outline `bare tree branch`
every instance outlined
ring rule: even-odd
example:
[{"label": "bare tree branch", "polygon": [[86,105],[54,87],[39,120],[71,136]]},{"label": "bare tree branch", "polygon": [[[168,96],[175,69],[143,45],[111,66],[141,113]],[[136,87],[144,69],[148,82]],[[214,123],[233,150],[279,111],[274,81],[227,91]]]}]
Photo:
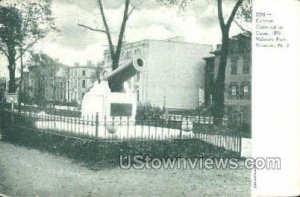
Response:
[{"label": "bare tree branch", "polygon": [[241,5],[243,1],[244,0],[238,0],[235,5],[227,22],[226,27],[229,28],[231,24],[235,17],[236,13]]},{"label": "bare tree branch", "polygon": [[37,38],[32,42],[29,44],[28,44],[26,48],[22,49],[22,53],[14,59],[17,60],[26,52],[39,40],[42,38],[39,37]]},{"label": "bare tree branch", "polygon": [[108,24],[107,25],[107,20],[105,16],[104,10],[102,2],[102,0],[98,0],[99,5],[102,18],[103,23],[106,31],[106,33],[108,40],[110,50],[111,58],[114,59],[115,54],[114,47],[113,45],[111,36]]},{"label": "bare tree branch", "polygon": [[245,32],[249,32],[249,30],[245,29],[242,25],[237,22],[239,21],[236,21],[235,19],[233,20],[238,27],[243,31]]},{"label": "bare tree branch", "polygon": [[97,29],[91,27],[81,24],[76,24],[79,26],[90,30],[93,31],[104,33],[106,33],[106,31],[105,30]]},{"label": "bare tree branch", "polygon": [[1,46],[0,47],[0,51],[7,57],[8,57],[7,51]]},{"label": "bare tree branch", "polygon": [[135,7],[132,7],[130,11],[128,13],[127,18],[129,18],[129,17],[132,13],[134,11]]}]

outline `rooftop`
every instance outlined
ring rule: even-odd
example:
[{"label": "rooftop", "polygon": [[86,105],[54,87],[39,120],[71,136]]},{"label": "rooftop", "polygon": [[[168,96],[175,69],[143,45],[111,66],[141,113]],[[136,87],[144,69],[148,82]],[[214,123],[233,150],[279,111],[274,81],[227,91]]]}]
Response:
[{"label": "rooftop", "polygon": [[[230,43],[229,54],[236,53],[240,53],[247,52],[251,51],[251,43],[252,33],[250,32],[244,32],[242,33],[241,33],[231,37],[230,39]],[[212,54],[217,55],[219,54],[221,50],[222,44],[218,44],[216,50],[211,52]]]},{"label": "rooftop", "polygon": [[[182,37],[175,37],[167,39],[163,40],[149,39],[144,39],[139,41],[133,42],[124,43],[123,48],[128,48],[135,47],[139,46],[144,45],[150,42],[162,42],[178,44],[193,45],[211,46],[211,44],[204,44],[188,42],[184,41],[184,38]],[[110,53],[108,47],[104,52],[105,54]]]},{"label": "rooftop", "polygon": [[96,69],[102,66],[103,66],[104,63],[102,62],[98,62],[95,64],[92,63],[92,61],[88,60],[86,64],[82,65],[79,64],[79,62],[75,62],[74,65],[75,66],[69,66],[68,69],[83,68],[87,68]]}]

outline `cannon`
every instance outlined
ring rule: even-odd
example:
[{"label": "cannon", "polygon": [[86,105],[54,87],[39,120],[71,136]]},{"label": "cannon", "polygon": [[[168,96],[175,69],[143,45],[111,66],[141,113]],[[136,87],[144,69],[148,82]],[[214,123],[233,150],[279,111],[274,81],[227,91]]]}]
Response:
[{"label": "cannon", "polygon": [[120,66],[115,70],[109,74],[106,78],[109,84],[109,86],[111,90],[111,92],[123,92],[124,90],[124,82],[128,80],[135,75],[143,70],[144,66],[144,61],[142,57],[138,56],[135,57],[128,61],[126,63]]},{"label": "cannon", "polygon": [[101,119],[105,119],[107,120],[113,117],[128,117],[134,120],[136,113],[136,96],[130,89],[128,85],[125,85],[127,80],[134,76],[138,73],[142,72],[145,66],[145,62],[143,58],[139,56],[137,56],[127,61],[122,65],[121,65],[115,70],[110,73],[106,76],[103,76],[103,80],[98,81],[94,82],[93,86],[84,96],[82,102],[82,116],[83,118],[87,116],[91,117],[97,115]]}]

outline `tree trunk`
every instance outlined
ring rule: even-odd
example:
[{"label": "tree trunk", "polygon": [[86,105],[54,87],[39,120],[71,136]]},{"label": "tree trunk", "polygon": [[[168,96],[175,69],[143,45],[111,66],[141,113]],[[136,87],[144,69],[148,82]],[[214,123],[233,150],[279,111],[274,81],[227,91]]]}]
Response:
[{"label": "tree trunk", "polygon": [[215,125],[220,126],[222,125],[224,113],[224,106],[225,82],[225,77],[227,61],[229,48],[230,39],[229,38],[228,32],[223,32],[222,45],[220,53],[220,60],[218,70],[218,74],[214,84],[214,92],[213,96],[214,104],[213,110],[214,122]]},{"label": "tree trunk", "polygon": [[16,89],[15,80],[15,68],[14,70],[15,65],[10,65],[8,66],[9,72],[9,80],[8,93],[15,93]]},{"label": "tree trunk", "polygon": [[[118,68],[119,66],[121,55],[123,43],[124,36],[125,34],[126,26],[128,19],[129,15],[128,15],[130,0],[126,0],[125,5],[123,16],[123,18],[119,35],[117,47],[114,55],[112,58],[112,70],[114,70]],[[110,87],[113,92],[119,92],[123,90],[123,84],[118,83],[118,81],[111,81],[109,84]]]},{"label": "tree trunk", "polygon": [[[53,108],[55,108],[55,104],[56,104],[56,84],[55,84],[55,81],[53,81]],[[55,79],[54,79],[55,80]]]},{"label": "tree trunk", "polygon": [[123,16],[123,19],[119,35],[117,47],[115,54],[113,58],[112,69],[114,70],[118,68],[121,54],[123,42],[125,32],[126,28],[126,26],[128,18],[128,12],[129,8],[130,0],[126,0],[125,5]]},{"label": "tree trunk", "polygon": [[8,44],[7,47],[8,49],[7,53],[8,51],[8,60],[9,66],[8,64],[9,74],[9,83],[8,92],[11,93],[15,93],[16,89],[15,80],[15,70],[16,64],[15,59],[16,55],[16,51],[14,47],[14,46]]},{"label": "tree trunk", "polygon": [[23,73],[24,69],[23,60],[23,52],[21,48],[20,52],[21,56],[20,57],[21,70],[20,77],[19,89],[18,102],[18,113],[22,112],[21,111],[21,105],[23,90],[22,91],[23,81]]},{"label": "tree trunk", "polygon": [[110,53],[112,60],[114,59],[115,53],[113,44],[110,31],[104,11],[103,4],[102,5],[102,0],[98,0],[98,2],[99,6],[102,19],[102,21],[104,25],[108,41],[109,45]]}]

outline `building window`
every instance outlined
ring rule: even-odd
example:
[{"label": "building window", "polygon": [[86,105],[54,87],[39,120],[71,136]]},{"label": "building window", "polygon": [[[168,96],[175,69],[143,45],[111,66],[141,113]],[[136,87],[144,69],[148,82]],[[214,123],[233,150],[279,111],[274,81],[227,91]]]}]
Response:
[{"label": "building window", "polygon": [[245,94],[249,94],[249,87],[250,86],[246,85],[243,87],[243,93]]},{"label": "building window", "polygon": [[82,80],[82,88],[85,88],[86,86],[85,80]]},{"label": "building window", "polygon": [[82,72],[82,76],[86,76],[86,71],[84,69]]},{"label": "building window", "polygon": [[232,86],[231,89],[231,94],[232,96],[236,96],[237,94],[237,86]]},{"label": "building window", "polygon": [[109,62],[111,61],[110,55],[107,55],[106,57],[106,61]]},{"label": "building window", "polygon": [[250,94],[251,90],[250,91],[250,86],[249,82],[243,82],[241,86],[241,97],[244,98],[250,98]]},{"label": "building window", "polygon": [[238,57],[232,57],[231,60],[231,75],[236,75],[237,74],[238,64]]},{"label": "building window", "polygon": [[249,74],[250,72],[250,66],[251,62],[250,64],[250,58],[248,57],[244,57],[243,60],[243,74]]},{"label": "building window", "polygon": [[82,93],[82,100],[83,98],[85,94],[86,93]]},{"label": "building window", "polygon": [[231,97],[235,97],[238,96],[239,93],[238,90],[239,87],[237,83],[233,82],[231,83],[230,83],[229,87],[228,92]]}]

